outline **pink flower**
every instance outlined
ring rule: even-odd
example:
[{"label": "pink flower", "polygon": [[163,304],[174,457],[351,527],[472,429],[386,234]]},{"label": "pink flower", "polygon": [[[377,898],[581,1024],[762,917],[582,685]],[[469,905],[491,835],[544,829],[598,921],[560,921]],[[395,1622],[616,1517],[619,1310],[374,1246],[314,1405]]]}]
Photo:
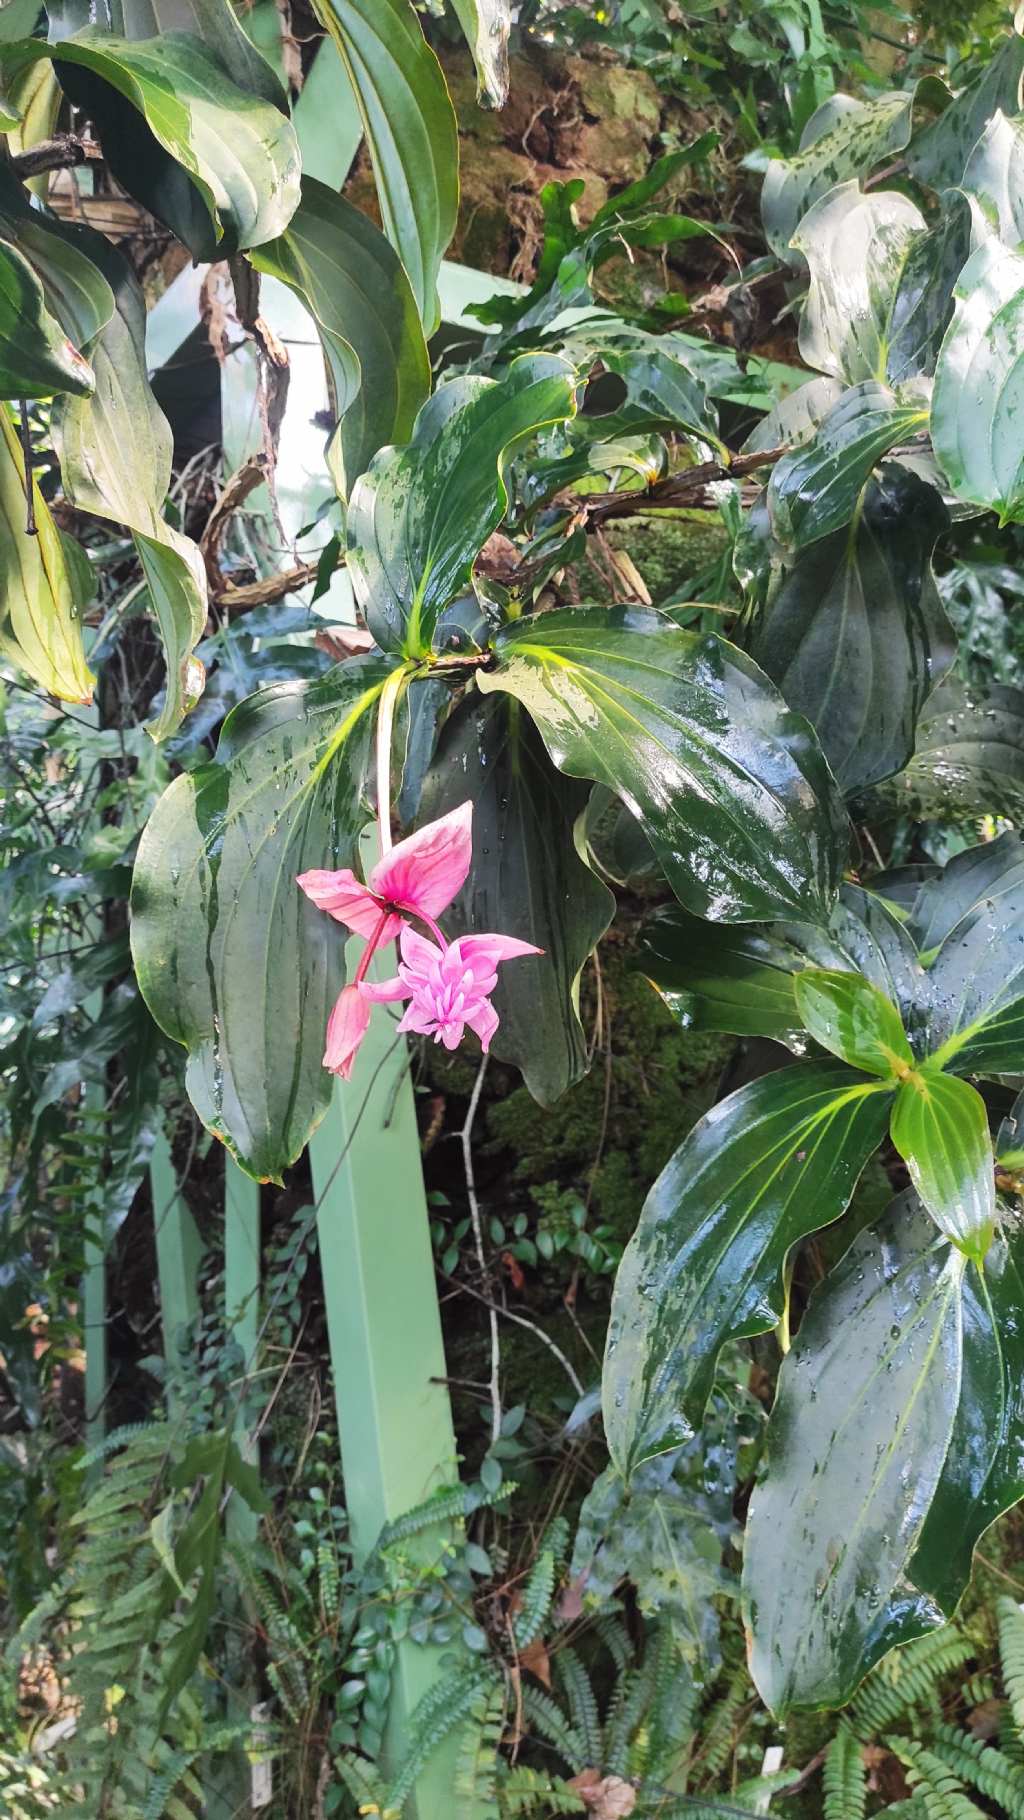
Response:
[{"label": "pink flower", "polygon": [[350,1078],[355,1056],[368,1030],[370,1019],[370,1006],[360,994],[358,984],[345,985],[334,1007],[328,1023],[323,1066],[346,1080]]},{"label": "pink flower", "polygon": [[416,916],[429,927],[460,891],[469,872],[472,856],[472,803],[468,801],[455,810],[420,829],[385,853],[372,869],[367,884],[361,884],[351,869],[307,871],[296,881],[316,905],[377,946],[394,939],[403,923],[402,912]]},{"label": "pink flower", "polygon": [[377,1002],[411,1000],[397,1029],[432,1036],[452,1051],[459,1045],[467,1025],[476,1033],[486,1054],[499,1020],[488,997],[497,984],[497,967],[500,962],[543,951],[533,945],[501,934],[472,934],[438,946],[407,926],[402,929],[399,943],[402,957],[396,978],[380,983],[361,981],[356,989],[365,999]]},{"label": "pink flower", "polygon": [[[368,1029],[371,1002],[411,1000],[397,1028],[433,1036],[451,1050],[459,1044],[467,1025],[477,1034],[486,1053],[499,1021],[488,997],[497,983],[497,967],[501,961],[544,951],[528,943],[500,934],[466,935],[449,944],[435,920],[462,888],[472,861],[472,804],[468,802],[392,847],[374,866],[365,886],[350,869],[306,871],[296,881],[316,905],[368,941],[353,981],[343,989],[330,1018],[323,1066],[349,1080],[356,1053]],[[375,950],[400,934],[401,960],[396,978],[378,985],[364,979]],[[430,941],[409,926],[410,917],[422,922],[436,939]]]}]

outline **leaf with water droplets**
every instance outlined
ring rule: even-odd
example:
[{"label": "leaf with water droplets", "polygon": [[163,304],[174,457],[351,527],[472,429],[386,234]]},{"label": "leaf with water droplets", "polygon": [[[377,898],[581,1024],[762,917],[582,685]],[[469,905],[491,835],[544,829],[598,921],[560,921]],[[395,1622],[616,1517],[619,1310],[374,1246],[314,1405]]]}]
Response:
[{"label": "leaf with water droplets", "polygon": [[954,290],[955,314],[942,343],[936,367],[931,412],[931,432],[935,453],[953,492],[961,499],[997,512],[1004,523],[1024,516],[1024,258],[992,238],[980,245],[963,268]]},{"label": "leaf with water droplets", "polygon": [[1024,1054],[1024,849],[1019,834],[1009,832],[995,841],[966,850],[949,862],[940,878],[922,884],[907,928],[927,967],[927,985],[923,997],[931,1065],[960,1073],[1021,1073]]},{"label": "leaf with water droplets", "polygon": [[188,1050],[185,1085],[200,1117],[250,1175],[275,1181],[300,1154],[328,1104],[333,1080],[321,1065],[328,1014],[344,982],[344,936],[294,884],[298,872],[351,865],[365,820],[363,789],[374,707],[391,666],[379,657],[351,659],[317,682],[272,684],[240,704],[225,721],[215,760],[177,778],[157,804],[142,836],[132,884],[132,951],[140,987],[157,1024]]},{"label": "leaf with water droplets", "polygon": [[906,1162],[915,1189],[940,1230],[969,1257],[982,1259],[993,1236],[995,1214],[994,1159],[986,1109],[979,1093],[969,1082],[928,1064],[900,1085],[892,1113],[891,1130],[892,1142]]},{"label": "leaf with water droplets", "polygon": [[877,380],[866,380],[846,391],[821,424],[813,438],[775,464],[769,484],[767,498],[772,531],[782,545],[797,551],[850,524],[876,462],[898,443],[917,436],[927,425],[928,413],[917,400],[903,401]]},{"label": "leaf with water droplets", "polygon": [[533,615],[503,628],[494,641],[495,667],[477,672],[481,691],[505,690],[518,698],[537,724],[554,763],[571,776],[589,778],[612,789],[639,820],[680,902],[713,920],[741,921],[782,914],[826,921],[847,832],[835,785],[807,723],[791,712],[752,660],[718,637],[682,631],[657,611],[635,608],[580,608]]},{"label": "leaf with water droplets", "polygon": [[958,677],[949,677],[929,699],[919,719],[914,757],[890,786],[902,809],[916,819],[958,822],[984,815],[999,815],[1019,824],[1024,818],[1024,690],[994,683],[982,688],[966,684]]},{"label": "leaf with water droplets", "polygon": [[789,1250],[799,1239],[837,1219],[846,1207],[864,1165],[885,1134],[891,1095],[886,1087],[833,1060],[805,1062],[770,1073],[731,1094],[698,1122],[652,1187],[619,1269],[613,1296],[603,1375],[604,1422],[612,1458],[626,1476],[645,1459],[678,1445],[700,1422],[720,1348],[730,1339],[767,1331],[777,1323],[784,1303],[783,1270]]},{"label": "leaf with water droplets", "polygon": [[892,1080],[914,1066],[914,1058],[897,1008],[881,991],[858,973],[829,969],[808,968],[794,975],[795,999],[805,1030],[822,1046],[856,1068]]},{"label": "leaf with water droplets", "polygon": [[914,204],[897,192],[874,192],[866,196],[856,182],[847,182],[825,193],[804,216],[791,244],[804,254],[810,270],[810,286],[800,319],[799,350],[806,365],[853,385],[865,380],[886,378],[893,310],[909,253],[925,228],[925,220]]},{"label": "leaf with water droplets", "polygon": [[792,1348],[783,1362],[768,1434],[765,1464],[751,1503],[744,1556],[744,1598],[750,1635],[750,1669],[763,1699],[777,1715],[796,1707],[836,1706],[849,1699],[861,1678],[897,1638],[891,1634],[891,1604],[920,1536],[942,1471],[958,1405],[961,1364],[960,1288],[966,1262],[956,1250],[936,1242],[930,1222],[907,1220],[896,1206],[877,1231],[863,1233],[813,1296]]},{"label": "leaf with water droplets", "polygon": [[979,74],[961,90],[935,121],[914,137],[907,153],[907,162],[915,177],[939,191],[962,183],[972,152],[989,121],[998,110],[1014,116],[1021,106],[1021,88],[1024,71],[1024,40],[1015,28],[1004,40]]}]

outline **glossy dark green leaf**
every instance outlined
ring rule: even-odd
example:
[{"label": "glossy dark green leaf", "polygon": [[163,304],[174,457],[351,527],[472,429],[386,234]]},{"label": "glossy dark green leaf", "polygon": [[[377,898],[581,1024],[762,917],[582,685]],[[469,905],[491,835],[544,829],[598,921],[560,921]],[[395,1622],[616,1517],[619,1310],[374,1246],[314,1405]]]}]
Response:
[{"label": "glossy dark green leaf", "polygon": [[294,879],[303,869],[352,865],[366,813],[362,802],[373,710],[389,669],[383,659],[348,660],[319,682],[271,685],[242,703],[226,720],[215,760],[177,778],[155,807],[140,844],[132,888],[132,950],[139,984],[157,1024],[187,1049],[186,1087],[203,1124],[226,1143],[248,1174],[274,1180],[300,1154],[328,1104],[333,1079],[321,1066],[328,1015],[344,980],[344,934],[299,891]]},{"label": "glossy dark green leaf", "polygon": [[679,630],[664,616],[647,609],[565,609],[525,618],[501,630],[495,641],[496,667],[476,673],[482,691],[507,690],[522,702],[538,726],[553,760],[562,771],[607,785],[639,820],[677,897],[687,908],[718,921],[746,921],[786,913],[824,922],[834,894],[845,841],[844,819],[833,780],[806,723],[790,711],[756,665],[722,639]]},{"label": "glossy dark green leaf", "polygon": [[867,104],[845,95],[834,97],[815,113],[804,129],[799,152],[793,157],[769,162],[761,195],[761,210],[766,238],[780,259],[793,261],[790,244],[799,222],[811,205],[836,185],[867,174],[876,164],[903,150],[911,136],[916,99],[940,101],[943,87],[929,80],[913,89],[888,93]]},{"label": "glossy dark green leaf", "polygon": [[1024,1335],[1019,1314],[1024,1304],[1024,1237],[1010,1225],[993,1241],[982,1266],[970,1266],[963,1276],[963,1364],[958,1407],[946,1461],[908,1570],[911,1582],[939,1606],[943,1618],[952,1616],[970,1576],[974,1549],[990,1523],[1024,1496]]},{"label": "glossy dark green leaf", "polygon": [[800,319],[799,352],[808,366],[854,385],[867,379],[886,379],[892,313],[909,253],[925,227],[924,218],[913,203],[897,192],[863,192],[853,180],[831,189],[805,213],[791,244],[805,256],[810,272],[809,290]]},{"label": "glossy dark green leaf", "polygon": [[406,442],[412,435],[416,414],[430,393],[430,365],[417,308],[405,270],[391,246],[372,222],[327,186],[306,175],[302,184],[302,200],[283,235],[252,253],[252,265],[286,283],[306,303],[318,324],[338,426],[332,463],[343,496],[384,444]]},{"label": "glossy dark green leaf", "polygon": [[352,490],[348,517],[349,565],[357,600],[381,646],[418,655],[428,650],[440,612],[469,584],[473,561],[507,509],[504,470],[518,443],[542,425],[570,416],[574,408],[575,371],[559,356],[529,354],[513,361],[500,382],[479,376],[460,377],[443,384],[417,415],[412,440],[404,447],[383,449]]},{"label": "glossy dark green leaf", "polygon": [[898,443],[911,440],[927,427],[928,411],[917,401],[903,402],[878,380],[866,380],[847,390],[825,418],[813,439],[775,464],[768,487],[768,506],[773,533],[781,544],[797,551],[849,524],[875,464]]},{"label": "glossy dark green leaf", "polygon": [[924,1226],[889,1216],[879,1230],[863,1232],[814,1295],[792,1348],[782,1364],[763,1470],[748,1515],[743,1591],[751,1640],[750,1665],[758,1690],[773,1712],[842,1704],[867,1671],[889,1646],[890,1601],[903,1580],[942,1471],[957,1409],[961,1366],[960,1289],[965,1263],[956,1251],[930,1239]]},{"label": "glossy dark green leaf", "polygon": [[416,12],[407,0],[317,0],[314,10],[336,44],[358,104],[373,164],[384,229],[407,271],[427,335],[433,332],[441,318],[436,286],[440,262],[455,229],[458,203],[458,146],[457,123],[439,62],[424,38]]},{"label": "glossy dark green leaf", "polygon": [[756,623],[750,652],[778,685],[787,701],[810,720],[841,786],[851,794],[902,769],[913,754],[917,724],[930,694],[948,670],[955,656],[956,640],[938,595],[931,567],[933,547],[949,521],[939,494],[897,463],[885,463],[866,490],[853,532],[841,530],[805,549],[781,579]]},{"label": "glossy dark green leaf", "polygon": [[62,539],[34,476],[32,482],[36,535],[26,533],[25,465],[19,437],[7,408],[0,405],[0,652],[37,682],[43,690],[70,702],[89,703],[94,677],[87,666],[83,646],[81,617]]},{"label": "glossy dark green leaf", "polygon": [[280,79],[242,27],[229,0],[120,0],[124,36],[130,40],[153,39],[169,33],[187,33],[199,38],[240,88],[260,97],[285,113],[289,110],[287,93]]},{"label": "glossy dark green leaf", "polygon": [[652,1188],[620,1266],[614,1290],[603,1376],[604,1425],[613,1460],[626,1475],[646,1458],[680,1444],[699,1422],[713,1377],[716,1356],[727,1340],[768,1330],[776,1324],[784,1304],[783,1273],[787,1253],[799,1239],[837,1219],[845,1209],[863,1167],[884,1136],[892,1095],[883,1084],[830,1060],[801,1063],[764,1076],[722,1101],[693,1128]]},{"label": "glossy dark green leaf", "polygon": [[931,417],[932,445],[951,488],[959,498],[996,511],[1004,522],[1024,515],[1024,455],[1020,427],[1024,398],[1024,257],[991,238],[978,247],[962,270],[954,291],[955,313],[942,344],[936,367]]},{"label": "glossy dark green leaf", "polygon": [[891,1080],[914,1068],[914,1059],[897,1007],[872,983],[857,973],[829,969],[809,968],[796,973],[793,983],[797,1007],[805,1030],[824,1047],[855,1068]]},{"label": "glossy dark green leaf", "polygon": [[936,120],[913,138],[907,153],[907,163],[915,177],[938,191],[961,184],[971,154],[991,118],[999,110],[1008,115],[1016,115],[1021,105],[1021,86],[1024,73],[1024,39],[1014,30],[973,80],[964,87]]},{"label": "glossy dark green leaf", "polygon": [[94,390],[95,380],[90,366],[46,306],[43,289],[33,267],[13,243],[0,238],[0,400],[47,398],[64,391],[84,396]]},{"label": "glossy dark green leaf", "polygon": [[509,67],[508,44],[511,26],[511,0],[453,0],[453,6],[473,56],[478,82],[478,98],[485,104],[499,109],[505,105],[509,90]]},{"label": "glossy dark green leaf", "polygon": [[708,923],[673,905],[646,923],[642,932],[641,966],[682,1028],[723,1031],[739,1035],[767,1037],[790,1045],[803,1042],[803,1029],[796,1006],[792,975],[806,960],[801,951],[778,936],[773,929]]},{"label": "glossy dark green leaf", "polygon": [[916,377],[933,375],[940,347],[953,313],[953,287],[972,250],[974,211],[968,198],[954,190],[944,194],[940,216],[934,227],[914,238],[907,251],[889,317],[887,333],[888,349],[885,377],[894,387]]},{"label": "glossy dark green leaf", "polygon": [[[24,192],[0,171],[0,220],[3,232],[16,246],[40,280],[47,305],[77,350],[87,347],[108,323],[115,309],[112,290],[92,254],[93,239],[74,225],[45,215],[30,206]],[[91,386],[64,388],[71,391],[91,391]]]},{"label": "glossy dark green leaf", "polygon": [[89,27],[72,38],[49,44],[39,40],[25,41],[11,54],[20,69],[32,58],[53,57],[65,93],[96,122],[109,166],[123,186],[177,235],[198,259],[210,259],[272,239],[284,229],[299,200],[299,153],[292,123],[270,102],[236,84],[199,37],[181,31],[133,41]]},{"label": "glossy dark green leaf", "polygon": [[[588,392],[585,404],[572,426],[575,436],[621,437],[648,430],[687,431],[717,443],[717,417],[698,363],[688,359],[685,350],[660,345],[654,336],[643,337],[644,346],[620,346],[598,337],[573,337],[568,342],[565,352],[582,367],[597,359],[611,379],[602,378]],[[625,393],[607,411],[600,408],[601,388],[616,386]]]},{"label": "glossy dark green leaf", "polygon": [[1024,822],[1024,691],[994,683],[982,690],[955,677],[947,679],[929,700],[919,719],[914,753],[905,770],[892,782],[898,801],[918,819],[953,822],[980,815],[1001,815],[1016,823]]},{"label": "glossy dark green leaf", "polygon": [[87,399],[63,401],[54,411],[53,431],[67,497],[77,509],[125,525],[133,534],[166,653],[167,679],[163,707],[148,729],[157,740],[170,736],[202,692],[205,671],[193,653],[206,628],[207,596],[204,566],[196,544],[163,520],[163,507],[171,476],[172,432],[149,386],[145,356],[145,305],[139,286],[121,255],[98,234],[78,229],[83,244],[107,280],[115,301],[114,313],[89,350],[98,381],[95,394]]},{"label": "glossy dark green leaf", "polygon": [[543,948],[543,955],[525,957],[497,986],[492,1000],[501,1020],[491,1046],[495,1054],[519,1067],[530,1090],[543,1105],[552,1102],[586,1072],[588,1054],[577,1006],[579,972],[614,915],[614,897],[578,855],[574,842],[574,823],[586,801],[586,789],[555,771],[529,717],[516,701],[499,695],[483,702],[476,696],[469,699],[446,726],[424,788],[420,814],[431,820],[472,797],[474,805],[473,863],[464,889],[445,914],[445,930],[452,936],[474,930],[498,930]]},{"label": "glossy dark green leaf", "polygon": [[967,1080],[926,1066],[900,1085],[892,1112],[891,1141],[906,1163],[914,1188],[937,1226],[967,1257],[982,1259],[992,1239],[995,1216],[994,1160],[986,1108],[980,1094]]},{"label": "glossy dark green leaf", "polygon": [[956,1073],[1019,1073],[1024,1055],[1024,859],[1019,835],[1010,834],[955,856],[939,878],[922,884],[908,927],[921,952],[930,976],[926,1002],[928,1043],[934,1065],[948,1067]]}]

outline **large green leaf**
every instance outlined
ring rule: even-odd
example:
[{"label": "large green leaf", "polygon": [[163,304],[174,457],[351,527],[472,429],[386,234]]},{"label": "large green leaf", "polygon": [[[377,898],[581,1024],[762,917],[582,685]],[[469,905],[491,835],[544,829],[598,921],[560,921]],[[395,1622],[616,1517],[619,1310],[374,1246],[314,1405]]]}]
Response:
[{"label": "large green leaf", "polygon": [[938,595],[931,567],[933,547],[949,520],[939,494],[898,463],[887,462],[868,486],[853,530],[841,529],[802,552],[778,585],[756,622],[751,653],[778,685],[787,701],[810,720],[841,786],[851,794],[900,770],[914,752],[915,732],[927,698],[949,668],[955,656],[955,638]]},{"label": "large green leaf", "polygon": [[63,541],[33,475],[32,490],[36,535],[28,535],[24,459],[17,431],[5,406],[0,409],[0,652],[34,679],[43,690],[67,701],[91,702],[94,678],[86,663],[82,639],[81,620]]},{"label": "large green leaf", "polygon": [[522,702],[541,731],[551,757],[562,771],[606,784],[638,818],[676,894],[686,907],[716,920],[744,921],[785,913],[824,922],[835,891],[845,838],[845,821],[831,775],[804,720],[790,712],[761,671],[745,655],[719,638],[680,630],[664,615],[645,609],[583,608],[540,614],[512,623],[494,639],[495,667],[476,673],[482,691],[507,690]]},{"label": "large green leaf", "polygon": [[680,1444],[699,1422],[711,1386],[717,1354],[727,1340],[766,1331],[776,1324],[784,1304],[783,1271],[788,1252],[798,1240],[838,1218],[846,1208],[861,1170],[885,1134],[892,1092],[841,1064],[828,1060],[800,1063],[762,1077],[721,1102],[695,1126],[652,1187],[619,1269],[613,1296],[603,1375],[604,1422],[612,1458],[625,1475],[646,1458]]},{"label": "large green leaf", "polygon": [[742,453],[772,450],[784,446],[795,447],[809,441],[842,395],[844,388],[839,380],[821,375],[813,378],[778,400],[747,438],[742,446]]},{"label": "large green leaf", "polygon": [[928,1034],[933,1066],[947,1066],[956,1073],[1019,1073],[1024,1052],[1024,863],[1019,835],[1009,833],[996,841],[956,856],[939,879],[922,885],[908,929],[919,945],[929,970],[927,1005]]},{"label": "large green leaf", "polygon": [[240,24],[230,0],[120,0],[124,37],[130,40],[153,39],[169,33],[188,33],[200,39],[239,88],[261,97],[284,113],[288,112],[288,97],[282,82]]},{"label": "large green leaf", "polygon": [[641,965],[681,1027],[771,1038],[791,1046],[804,1043],[804,1031],[796,1006],[793,975],[806,962],[803,953],[771,929],[708,923],[674,906],[658,913],[642,930]]},{"label": "large green leaf", "polygon": [[994,1159],[986,1109],[979,1093],[968,1081],[926,1066],[900,1085],[892,1113],[891,1132],[893,1143],[907,1164],[913,1187],[941,1231],[970,1258],[983,1258],[993,1236],[995,1213]]},{"label": "large green leaf", "polygon": [[557,355],[527,355],[513,361],[500,381],[474,376],[456,378],[441,386],[418,414],[410,443],[382,450],[352,490],[348,517],[349,567],[357,599],[379,644],[417,656],[428,651],[439,614],[468,585],[475,557],[504,514],[507,503],[504,471],[519,442],[541,426],[573,414],[575,371]]},{"label": "large green leaf", "polygon": [[1024,454],[1017,426],[1024,398],[1024,257],[991,238],[978,247],[962,270],[954,291],[955,316],[944,338],[936,367],[931,418],[932,444],[951,488],[958,497],[998,512],[1003,522],[1024,514]]},{"label": "large green leaf", "polygon": [[794,1707],[836,1706],[849,1698],[868,1668],[890,1647],[890,1601],[902,1583],[944,1464],[958,1404],[961,1366],[960,1289],[965,1263],[956,1251],[930,1241],[925,1223],[889,1216],[879,1232],[863,1232],[812,1298],[795,1343],[782,1364],[763,1471],[750,1506],[745,1551],[744,1590],[751,1641],[750,1668],[762,1697],[776,1715]]},{"label": "large green leaf", "polygon": [[963,1276],[963,1362],[959,1403],[944,1467],[908,1570],[913,1584],[937,1603],[943,1617],[951,1617],[969,1579],[974,1549],[985,1530],[1001,1513],[1024,1497],[1024,1336],[1019,1315],[1024,1303],[1024,1235],[1010,1226],[993,1241],[982,1266],[970,1266]]},{"label": "large green leaf", "polygon": [[915,238],[907,250],[887,326],[888,351],[885,376],[894,387],[916,377],[933,375],[943,338],[953,313],[953,288],[971,252],[975,225],[975,208],[968,197],[952,190],[943,197],[943,207],[935,225]]},{"label": "large green leaf", "polygon": [[614,915],[614,897],[576,853],[573,824],[586,804],[586,789],[555,771],[530,719],[517,701],[499,695],[482,702],[473,695],[447,724],[423,790],[421,813],[430,820],[473,798],[473,863],[464,888],[445,915],[446,933],[496,930],[533,943],[544,953],[527,957],[496,987],[492,1000],[501,1020],[492,1044],[494,1054],[519,1066],[530,1090],[542,1104],[549,1104],[585,1073],[588,1058],[577,1006],[579,972]]},{"label": "large green leaf", "polygon": [[878,988],[859,974],[836,969],[807,968],[795,974],[794,985],[796,1002],[805,1030],[821,1045],[858,1070],[881,1076],[890,1083],[897,1077],[903,1079],[914,1066],[914,1059],[897,1007]]},{"label": "large green leaf", "polygon": [[962,178],[962,189],[979,198],[994,215],[1000,238],[1011,246],[1018,246],[1024,238],[1024,121],[1021,117],[1009,118],[997,108],[972,150]]},{"label": "large green leaf", "polygon": [[63,391],[83,395],[94,390],[95,378],[89,365],[47,308],[41,283],[31,265],[15,245],[0,238],[0,400],[48,398]]},{"label": "large green leaf", "polygon": [[[47,306],[78,350],[88,346],[108,323],[115,309],[112,290],[94,256],[95,242],[90,235],[31,207],[22,189],[0,166],[0,221],[3,233],[30,264],[42,286]],[[92,384],[59,388],[84,394],[93,389]]]},{"label": "large green leaf", "polygon": [[134,42],[90,27],[71,38],[49,45],[38,39],[21,43],[7,57],[18,70],[33,58],[53,57],[65,91],[97,124],[108,164],[120,183],[185,243],[196,259],[212,259],[271,239],[283,231],[299,200],[299,153],[292,123],[270,102],[237,86],[199,37],[178,31]]},{"label": "large green leaf", "polygon": [[811,205],[836,185],[867,174],[876,164],[903,150],[911,136],[916,99],[940,101],[943,97],[942,85],[929,80],[913,89],[885,94],[866,104],[845,95],[834,97],[815,113],[804,128],[799,153],[788,159],[773,160],[767,167],[761,198],[762,219],[767,240],[780,259],[792,259],[790,244],[799,222]]},{"label": "large green leaf", "polygon": [[352,865],[364,820],[362,786],[370,745],[371,713],[389,670],[384,659],[351,659],[318,682],[273,684],[242,703],[226,719],[215,760],[176,779],[157,805],[141,839],[132,888],[132,948],[139,984],[154,1017],[167,1034],[187,1047],[186,1087],[200,1118],[230,1149],[246,1172],[280,1181],[282,1170],[298,1157],[329,1102],[332,1081],[321,1065],[328,1014],[344,980],[344,939],[336,924],[313,906],[294,882],[304,869]]},{"label": "large green leaf", "polygon": [[436,286],[439,264],[455,229],[458,203],[458,126],[439,62],[425,40],[416,14],[408,0],[316,0],[315,11],[337,46],[357,101],[373,163],[384,230],[406,268],[428,336],[441,319]]},{"label": "large green leaf", "polygon": [[1015,116],[1021,105],[1021,86],[1024,73],[1024,39],[1014,30],[976,78],[966,85],[938,118],[914,138],[907,153],[907,161],[915,177],[938,190],[961,184],[972,151],[996,111]]},{"label": "large green leaf", "polygon": [[84,229],[64,231],[77,234],[109,285],[115,301],[114,313],[89,351],[97,376],[97,390],[90,398],[62,401],[54,411],[53,430],[67,496],[76,508],[125,525],[133,533],[166,653],[167,679],[163,708],[148,730],[158,739],[169,737],[202,691],[204,671],[194,652],[206,623],[206,578],[200,553],[191,540],[166,523],[161,513],[171,476],[172,442],[170,427],[150,389],[145,362],[145,305],[138,284],[123,258],[100,236]]},{"label": "large green leaf", "polygon": [[511,26],[511,0],[453,0],[453,6],[472,53],[477,73],[479,100],[495,108],[503,107],[508,97],[509,85],[508,43]]},{"label": "large green leaf", "polygon": [[825,418],[813,439],[782,459],[774,467],[768,489],[768,506],[773,533],[780,543],[797,551],[849,524],[875,463],[899,442],[914,438],[927,426],[928,412],[917,400],[903,401],[878,380],[865,380],[846,391]]},{"label": "large green leaf", "polygon": [[810,284],[800,321],[799,348],[806,365],[855,385],[862,380],[885,378],[894,305],[909,252],[926,226],[922,214],[907,198],[893,191],[864,194],[853,180],[830,190],[807,211],[791,244],[805,256],[810,272]]},{"label": "large green leaf", "polygon": [[919,719],[914,753],[907,767],[891,785],[901,803],[916,819],[954,821],[989,814],[1001,815],[1016,823],[1024,822],[1024,691],[995,683],[982,690],[955,677],[947,679],[928,702]]},{"label": "large green leaf", "polygon": [[430,364],[419,316],[406,272],[391,246],[372,222],[327,186],[306,175],[302,183],[302,200],[283,235],[252,253],[253,266],[283,281],[306,303],[317,322],[339,425],[336,438],[337,457],[332,460],[343,496],[384,444],[405,442],[412,436],[416,414],[430,393]]}]

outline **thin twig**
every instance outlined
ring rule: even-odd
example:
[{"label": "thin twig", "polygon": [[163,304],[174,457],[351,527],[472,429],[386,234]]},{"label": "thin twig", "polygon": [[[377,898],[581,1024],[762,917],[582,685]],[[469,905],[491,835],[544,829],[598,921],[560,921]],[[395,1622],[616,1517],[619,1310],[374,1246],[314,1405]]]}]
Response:
[{"label": "thin twig", "polygon": [[[472,1133],[489,1059],[485,1053],[481,1061],[470,1099],[465,1122],[460,1134],[467,1194],[476,1253],[482,1281],[486,1287],[490,1280],[484,1249],[481,1218],[476,1189],[472,1145]],[[500,1389],[500,1347],[496,1306],[485,1298],[480,1298],[486,1300],[489,1310],[491,1352],[490,1382],[491,1422],[491,1445],[500,1437],[502,1415]]]},{"label": "thin twig", "polygon": [[458,1280],[443,1272],[438,1272],[461,1293],[466,1293],[487,1307],[494,1313],[523,1327],[535,1335],[549,1350],[560,1364],[578,1396],[585,1395],[585,1388],[571,1363],[556,1342],[537,1323],[507,1307],[494,1303],[485,1295],[474,1289],[466,1282]]}]

